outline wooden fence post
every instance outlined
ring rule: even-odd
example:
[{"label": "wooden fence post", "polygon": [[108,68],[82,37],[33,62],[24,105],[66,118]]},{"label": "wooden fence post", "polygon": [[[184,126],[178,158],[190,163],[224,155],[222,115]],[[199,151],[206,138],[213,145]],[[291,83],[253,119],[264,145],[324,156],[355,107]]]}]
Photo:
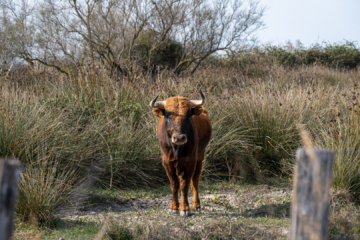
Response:
[{"label": "wooden fence post", "polygon": [[296,164],[293,185],[293,192],[291,208],[290,240],[303,240],[307,239],[314,240],[320,240],[327,239],[328,235],[328,218],[330,191],[331,185],[332,167],[334,156],[334,152],[319,149],[301,148],[296,151]]},{"label": "wooden fence post", "polygon": [[14,209],[17,197],[17,193],[18,183],[20,171],[20,162],[15,159],[0,159],[0,240],[10,240],[12,237],[12,233],[14,222]]}]

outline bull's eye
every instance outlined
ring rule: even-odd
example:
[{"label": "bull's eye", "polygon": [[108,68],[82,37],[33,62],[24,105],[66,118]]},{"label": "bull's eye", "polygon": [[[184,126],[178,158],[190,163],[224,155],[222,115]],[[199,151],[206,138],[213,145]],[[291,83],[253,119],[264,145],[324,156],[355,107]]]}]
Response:
[{"label": "bull's eye", "polygon": [[186,116],[188,118],[192,117],[191,116],[191,110],[188,110]]},{"label": "bull's eye", "polygon": [[171,112],[167,111],[165,113],[165,117],[168,118],[171,116]]},{"label": "bull's eye", "polygon": [[169,127],[168,129],[167,127],[167,131],[169,135],[171,135],[173,131],[173,129]]}]

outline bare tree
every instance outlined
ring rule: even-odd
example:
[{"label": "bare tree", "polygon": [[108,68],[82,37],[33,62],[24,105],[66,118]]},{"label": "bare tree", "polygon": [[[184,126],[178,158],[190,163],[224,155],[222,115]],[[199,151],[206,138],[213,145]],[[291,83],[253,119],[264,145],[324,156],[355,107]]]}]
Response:
[{"label": "bare tree", "polygon": [[[24,12],[33,14],[30,22],[22,22],[22,28],[15,28],[16,36],[22,36],[19,44],[20,48],[16,50],[19,57],[31,63],[35,61],[55,68],[62,72],[69,73],[68,67],[70,62],[74,66],[87,62],[92,68],[99,62],[108,66],[112,73],[126,75],[132,72],[140,66],[141,70],[151,71],[160,65],[171,69],[176,75],[191,67],[194,73],[202,61],[212,54],[221,51],[229,52],[251,40],[255,32],[264,26],[263,20],[264,8],[256,1],[244,2],[233,0],[80,0],[39,0],[36,11],[32,9]],[[12,23],[18,22],[19,17],[13,17]],[[11,15],[16,16],[15,11]]]},{"label": "bare tree", "polygon": [[[94,67],[95,62],[98,61],[105,63],[111,68],[112,72],[118,71],[119,73],[126,74],[127,61],[123,59],[124,52],[130,52],[138,35],[143,29],[147,22],[148,15],[143,7],[147,5],[147,1],[127,0],[111,0],[107,1],[87,0],[83,1],[73,0],[62,1],[46,0],[40,5],[38,16],[38,44],[44,51],[43,56],[51,57],[52,61],[59,63],[58,58],[69,59],[75,63],[89,60],[90,65]],[[31,55],[30,59],[44,63],[43,59]]]},{"label": "bare tree", "polygon": [[5,0],[0,3],[0,39],[1,43],[0,46],[0,62],[3,66],[8,65],[12,66],[19,56],[21,52],[25,49],[31,49],[33,41],[33,34],[32,34],[35,30],[32,26],[32,21],[31,17],[34,11],[34,5],[29,4],[26,0],[16,1],[9,1]]},{"label": "bare tree", "polygon": [[253,33],[262,28],[264,25],[263,19],[265,8],[260,6],[257,1],[251,1],[245,4],[241,1],[231,0],[219,0],[214,2],[205,1],[187,14],[187,19],[178,28],[178,37],[185,48],[183,57],[174,71],[178,73],[188,68],[189,66],[194,65],[192,73],[196,70],[202,61],[212,54],[219,51],[232,51],[232,49],[246,44],[254,38]]}]

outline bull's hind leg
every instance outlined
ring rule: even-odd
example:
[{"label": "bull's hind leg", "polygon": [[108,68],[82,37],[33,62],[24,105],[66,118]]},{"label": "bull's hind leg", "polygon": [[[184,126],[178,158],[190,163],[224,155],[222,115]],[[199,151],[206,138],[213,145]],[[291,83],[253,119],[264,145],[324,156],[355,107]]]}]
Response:
[{"label": "bull's hind leg", "polygon": [[164,160],[163,164],[169,179],[172,192],[172,201],[171,201],[169,213],[171,214],[175,214],[178,213],[179,204],[178,195],[179,188],[180,184],[179,185],[179,180],[176,174],[176,170],[171,162],[165,162]]},{"label": "bull's hind leg", "polygon": [[197,163],[195,171],[193,175],[191,183],[191,187],[193,195],[192,207],[196,210],[200,210],[201,206],[200,205],[199,191],[198,189],[199,187],[200,177],[202,169],[202,160],[199,160]]}]

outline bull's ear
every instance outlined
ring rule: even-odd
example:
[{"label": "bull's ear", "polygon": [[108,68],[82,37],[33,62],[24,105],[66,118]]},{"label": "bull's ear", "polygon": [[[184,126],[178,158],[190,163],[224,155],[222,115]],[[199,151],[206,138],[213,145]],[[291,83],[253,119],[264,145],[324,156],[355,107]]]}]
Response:
[{"label": "bull's ear", "polygon": [[162,118],[165,116],[165,110],[160,108],[154,108],[153,111],[154,115],[155,115]]},{"label": "bull's ear", "polygon": [[199,107],[192,108],[191,113],[192,115],[196,115],[196,116],[200,115],[203,111],[203,109],[201,106]]}]

